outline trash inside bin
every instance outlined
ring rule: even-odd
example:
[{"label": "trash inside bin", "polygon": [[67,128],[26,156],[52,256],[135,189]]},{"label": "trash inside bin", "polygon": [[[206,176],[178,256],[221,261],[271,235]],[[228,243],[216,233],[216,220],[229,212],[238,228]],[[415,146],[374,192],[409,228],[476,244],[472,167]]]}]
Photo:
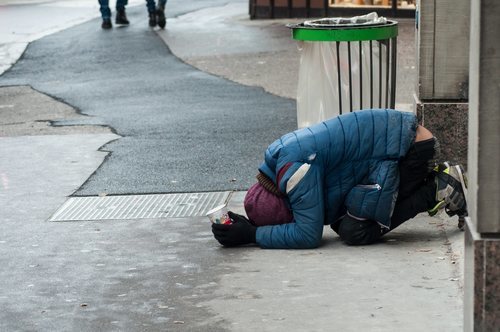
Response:
[{"label": "trash inside bin", "polygon": [[398,31],[397,22],[388,20],[373,13],[367,15],[348,18],[326,18],[308,21],[298,24],[288,25],[292,30],[293,38],[299,42],[301,53],[297,99],[297,120],[299,128],[305,127],[343,113],[369,108],[394,108],[395,104],[397,35]]}]

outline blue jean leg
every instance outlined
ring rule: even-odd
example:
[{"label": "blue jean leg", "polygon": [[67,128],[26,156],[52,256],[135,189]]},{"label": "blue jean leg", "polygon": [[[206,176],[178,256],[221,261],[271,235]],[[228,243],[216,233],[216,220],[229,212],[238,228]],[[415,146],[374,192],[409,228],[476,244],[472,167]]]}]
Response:
[{"label": "blue jean leg", "polygon": [[103,19],[110,19],[111,17],[111,11],[109,7],[109,0],[99,0],[100,10],[102,18]]},{"label": "blue jean leg", "polygon": [[[156,4],[155,0],[146,0],[146,5],[149,13],[150,12],[154,12],[156,9]],[[165,7],[167,0],[159,0],[158,3],[159,6],[161,7]]]},{"label": "blue jean leg", "polygon": [[[109,7],[109,0],[98,0],[100,6],[100,10],[102,18],[105,19],[110,19],[111,17],[111,11]],[[119,10],[123,10],[128,3],[128,0],[117,0],[116,3],[116,9]]]},{"label": "blue jean leg", "polygon": [[118,10],[122,10],[126,8],[124,7],[128,4],[128,0],[117,0],[116,3],[116,9]]},{"label": "blue jean leg", "polygon": [[146,0],[146,6],[149,13],[155,12],[156,8],[156,5],[155,0]]}]

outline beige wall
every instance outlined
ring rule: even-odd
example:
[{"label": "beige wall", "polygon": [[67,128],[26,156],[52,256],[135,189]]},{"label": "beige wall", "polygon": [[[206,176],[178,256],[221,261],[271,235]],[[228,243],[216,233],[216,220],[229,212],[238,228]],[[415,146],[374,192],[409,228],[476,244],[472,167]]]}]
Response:
[{"label": "beige wall", "polygon": [[418,78],[417,95],[420,100],[467,100],[468,90],[469,36],[470,4],[468,0],[418,0],[419,18],[417,36],[418,64]]},{"label": "beige wall", "polygon": [[484,0],[473,2],[472,9],[470,74],[471,72],[469,126],[469,141],[470,189],[470,204],[469,213],[471,220],[479,233],[500,233],[500,45],[499,41],[500,35],[500,3],[496,0]]}]

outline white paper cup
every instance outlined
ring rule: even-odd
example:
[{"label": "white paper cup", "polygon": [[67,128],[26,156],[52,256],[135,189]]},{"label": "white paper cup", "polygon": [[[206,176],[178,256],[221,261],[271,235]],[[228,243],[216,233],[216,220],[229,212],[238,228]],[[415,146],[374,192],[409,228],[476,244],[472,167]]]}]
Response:
[{"label": "white paper cup", "polygon": [[230,224],[232,223],[230,218],[228,214],[228,211],[226,205],[220,205],[207,212],[206,215],[210,220],[212,223],[219,224]]}]

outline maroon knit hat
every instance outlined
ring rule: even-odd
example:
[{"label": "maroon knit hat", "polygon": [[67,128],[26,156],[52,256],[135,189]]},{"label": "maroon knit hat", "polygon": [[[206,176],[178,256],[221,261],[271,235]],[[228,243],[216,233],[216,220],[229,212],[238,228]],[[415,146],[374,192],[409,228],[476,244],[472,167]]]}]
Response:
[{"label": "maroon knit hat", "polygon": [[247,215],[251,222],[256,226],[272,225],[288,223],[293,221],[293,215],[284,198],[278,196],[265,189],[263,185],[258,182],[249,189],[244,200],[244,207]]}]

